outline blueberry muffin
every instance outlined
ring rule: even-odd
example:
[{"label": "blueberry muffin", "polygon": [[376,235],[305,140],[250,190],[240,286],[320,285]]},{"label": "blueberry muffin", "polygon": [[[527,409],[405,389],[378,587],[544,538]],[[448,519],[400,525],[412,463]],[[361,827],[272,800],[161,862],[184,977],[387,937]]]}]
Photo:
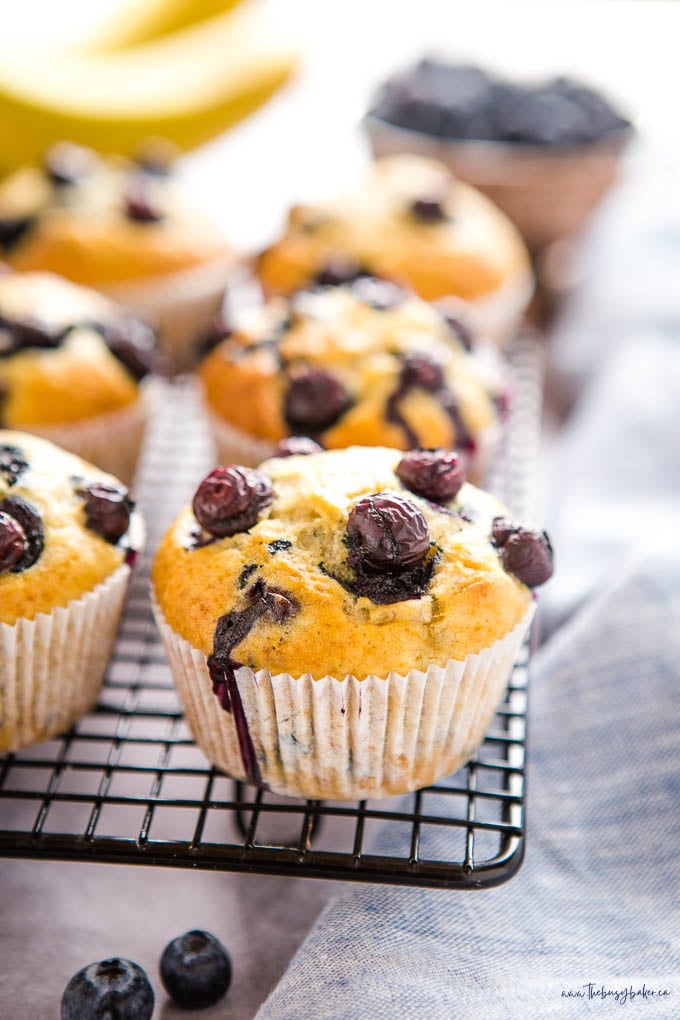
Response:
[{"label": "blueberry muffin", "polygon": [[407,285],[429,302],[453,295],[471,302],[482,330],[501,340],[510,335],[531,295],[532,281],[527,252],[517,230],[492,203],[473,188],[453,178],[443,164],[415,156],[402,156],[379,159],[354,191],[329,202],[293,207],[283,236],[260,255],[256,267],[266,294],[287,294],[311,282],[335,257],[342,256],[367,272]]},{"label": "blueberry muffin", "polygon": [[479,480],[499,429],[498,407],[503,396],[503,384],[495,349],[479,344],[472,350],[473,336],[459,308],[438,309],[392,283],[364,275],[340,286],[318,284],[315,290],[299,292],[288,299],[278,298],[223,328],[224,340],[206,357],[199,372],[221,464],[234,460],[255,465],[272,453],[276,442],[297,434],[313,438],[324,448],[340,448],[352,445],[379,445],[401,448],[450,446],[464,456],[470,475]]},{"label": "blueberry muffin", "polygon": [[415,451],[353,447],[346,450],[291,454],[268,460],[257,470],[235,466],[215,468],[199,486],[191,506],[182,511],[161,542],[153,568],[156,615],[190,727],[207,756],[230,774],[284,794],[342,799],[384,796],[417,788],[453,771],[473,754],[483,738],[533,614],[532,588],[546,581],[552,571],[552,552],[547,536],[511,520],[498,500],[466,482],[457,455],[443,450]]},{"label": "blueberry muffin", "polygon": [[71,283],[51,273],[26,273],[0,274],[0,426],[28,431],[44,436],[129,482],[133,475],[146,424],[150,401],[149,376],[159,357],[152,329],[96,292]]},{"label": "blueberry muffin", "polygon": [[143,540],[143,526],[124,485],[94,466],[40,438],[16,431],[0,431],[0,680],[0,751],[13,750],[58,734],[89,709],[96,700],[115,635],[132,565]]},{"label": "blueberry muffin", "polygon": [[0,258],[16,269],[50,271],[100,291],[134,309],[139,315],[157,318],[161,340],[173,365],[185,367],[195,340],[220,307],[228,271],[233,264],[233,256],[215,225],[185,201],[176,185],[167,153],[158,146],[147,149],[138,162],[120,157],[101,157],[92,151],[63,142],[47,152],[43,166],[27,167],[14,173],[0,184]]}]

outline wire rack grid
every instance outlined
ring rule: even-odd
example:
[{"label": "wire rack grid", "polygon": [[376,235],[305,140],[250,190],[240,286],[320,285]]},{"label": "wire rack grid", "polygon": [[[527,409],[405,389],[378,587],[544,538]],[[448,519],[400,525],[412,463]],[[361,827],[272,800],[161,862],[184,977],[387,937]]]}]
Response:
[{"label": "wire rack grid", "polygon": [[[190,738],[149,609],[148,582],[151,555],[162,532],[210,465],[211,447],[190,383],[169,384],[156,412],[143,458],[135,495],[150,527],[147,548],[133,581],[112,662],[96,709],[60,738],[0,758],[0,856],[108,862],[265,873],[446,888],[479,888],[507,881],[522,864],[525,840],[525,776],[528,642],[514,668],[506,697],[478,754],[457,774],[407,797],[361,802],[297,801],[233,781],[211,766]],[[518,516],[530,514],[535,487],[542,367],[537,341],[524,335],[510,350],[518,389],[503,452],[490,483]]]}]

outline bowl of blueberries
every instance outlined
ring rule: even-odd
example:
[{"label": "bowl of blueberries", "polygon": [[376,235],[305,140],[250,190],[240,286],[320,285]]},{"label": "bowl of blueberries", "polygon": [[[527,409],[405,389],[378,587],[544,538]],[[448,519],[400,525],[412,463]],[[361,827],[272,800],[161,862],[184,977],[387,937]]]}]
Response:
[{"label": "bowl of blueberries", "polygon": [[629,119],[598,91],[572,78],[562,77],[531,83],[514,82],[472,65],[455,64],[427,57],[384,81],[363,121],[375,156],[409,152],[440,159],[455,175],[482,190],[511,218],[533,252],[577,232],[616,178],[622,155],[635,130]]}]

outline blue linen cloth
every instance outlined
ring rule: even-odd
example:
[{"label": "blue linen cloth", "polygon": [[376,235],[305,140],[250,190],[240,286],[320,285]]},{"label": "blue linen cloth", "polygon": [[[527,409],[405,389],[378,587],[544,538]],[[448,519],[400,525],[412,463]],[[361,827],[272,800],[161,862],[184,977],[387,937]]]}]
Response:
[{"label": "blue linen cloth", "polygon": [[[531,682],[527,858],[519,874],[506,885],[482,892],[452,892],[376,886],[346,886],[328,905],[279,984],[257,1014],[258,1020],[355,1020],[406,1017],[427,1020],[511,1020],[644,1015],[659,1020],[680,1018],[680,727],[680,283],[680,224],[662,223],[656,234],[646,219],[646,237],[659,237],[660,245],[647,244],[630,282],[625,264],[618,281],[621,293],[636,285],[641,296],[655,291],[660,277],[676,284],[652,333],[644,328],[650,317],[628,316],[606,332],[606,342],[581,360],[575,410],[554,449],[552,490],[559,495],[559,512],[549,521],[557,552],[557,573],[541,600],[551,636],[535,660]],[[585,326],[598,306],[596,283],[557,341],[556,360],[568,365],[568,332]],[[404,855],[409,848],[384,831],[376,849]],[[616,246],[627,236],[612,208]],[[611,282],[598,293],[605,303],[611,298]],[[627,238],[635,244],[636,219]]]}]

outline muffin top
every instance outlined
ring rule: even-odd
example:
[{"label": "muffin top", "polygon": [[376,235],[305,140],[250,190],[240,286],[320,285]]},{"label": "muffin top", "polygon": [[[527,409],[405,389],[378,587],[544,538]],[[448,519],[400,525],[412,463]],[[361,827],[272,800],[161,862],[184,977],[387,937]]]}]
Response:
[{"label": "muffin top", "polygon": [[546,535],[511,523],[501,502],[466,482],[456,455],[447,451],[412,451],[405,454],[389,448],[354,448],[278,457],[264,462],[258,471],[233,466],[215,469],[199,486],[191,506],[181,512],[162,540],[152,569],[156,596],[169,625],[220,669],[241,665],[289,674],[379,676],[464,658],[501,638],[520,621],[531,600],[530,587],[548,579],[553,558]]},{"label": "muffin top", "polygon": [[32,619],[39,613],[48,613],[79,598],[105,580],[122,564],[131,561],[134,546],[130,516],[133,506],[125,488],[114,478],[76,456],[66,452],[46,441],[21,432],[0,431],[0,623],[12,625],[20,618]]},{"label": "muffin top", "polygon": [[390,282],[362,275],[350,283],[298,292],[288,300],[278,298],[225,327],[226,339],[207,356],[200,369],[208,405],[215,413],[254,437],[276,441],[289,434],[312,436],[328,449],[355,445],[381,445],[404,449],[416,446],[455,446],[458,450],[473,453],[480,435],[497,423],[496,403],[502,392],[497,362],[488,349],[477,355],[469,350],[472,337],[458,306],[444,310],[432,306]]},{"label": "muffin top", "polygon": [[8,273],[0,276],[0,424],[15,428],[73,422],[120,409],[137,400],[140,380],[159,363],[154,334],[150,327],[97,293],[47,273]]},{"label": "muffin top", "polygon": [[136,162],[120,157],[102,157],[90,150],[62,142],[48,151],[42,167],[27,167],[17,171],[0,184],[0,258],[19,270],[50,270],[78,283],[97,286],[143,279],[185,269],[228,254],[225,243],[212,223],[187,205],[173,180],[169,163],[149,150],[147,158]]},{"label": "muffin top", "polygon": [[425,300],[434,300],[453,294],[472,301],[492,294],[507,282],[529,277],[528,255],[519,234],[502,212],[475,189],[453,178],[447,169],[436,161],[410,155],[389,157],[377,161],[359,186],[353,192],[331,201],[292,208],[284,235],[258,257],[258,273],[267,293],[290,293],[312,280],[333,255],[348,255],[369,272],[408,284]]}]

